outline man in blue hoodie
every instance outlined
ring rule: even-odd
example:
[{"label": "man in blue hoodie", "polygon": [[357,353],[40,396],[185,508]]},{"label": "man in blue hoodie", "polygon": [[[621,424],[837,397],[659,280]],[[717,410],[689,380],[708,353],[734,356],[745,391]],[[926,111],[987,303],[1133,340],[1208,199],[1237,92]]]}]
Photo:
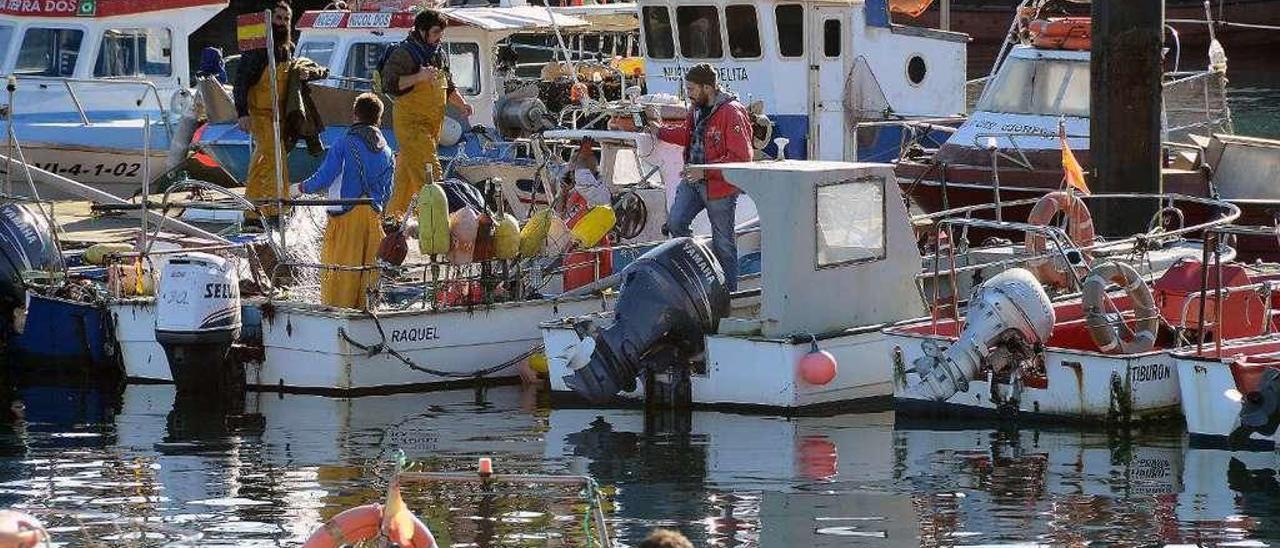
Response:
[{"label": "man in blue hoodie", "polygon": [[[395,163],[393,154],[379,128],[383,111],[382,101],[371,92],[357,96],[353,106],[353,122],[347,132],[333,142],[317,171],[309,178],[291,188],[291,195],[325,193],[332,199],[370,198],[373,205],[352,205],[330,206],[320,262],[326,265],[353,267],[373,267],[379,246],[384,235],[381,221],[384,208],[391,191]],[[366,294],[376,281],[379,273],[372,269],[363,271],[326,271],[321,274],[321,301],[328,306],[360,309],[366,307]]]}]

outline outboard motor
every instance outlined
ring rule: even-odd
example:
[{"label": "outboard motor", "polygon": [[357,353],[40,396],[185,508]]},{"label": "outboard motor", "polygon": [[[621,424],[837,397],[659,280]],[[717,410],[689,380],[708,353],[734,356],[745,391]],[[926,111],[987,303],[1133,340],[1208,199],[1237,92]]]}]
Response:
[{"label": "outboard motor", "polygon": [[223,395],[240,389],[244,379],[238,368],[225,365],[230,346],[238,338],[241,327],[241,302],[235,260],[205,253],[192,252],[169,256],[163,263],[156,293],[156,339],[165,351],[179,395],[204,396]]},{"label": "outboard motor", "polygon": [[1240,400],[1239,425],[1230,435],[1230,440],[1237,445],[1247,442],[1254,432],[1269,437],[1274,436],[1280,424],[1280,371],[1268,367],[1262,374],[1255,389],[1241,395]]},{"label": "outboard motor", "polygon": [[495,103],[494,116],[495,125],[501,135],[507,138],[514,138],[527,136],[540,130],[550,127],[548,122],[549,112],[545,103],[536,97],[514,98],[504,96]]},{"label": "outboard motor", "polygon": [[10,202],[0,205],[0,325],[21,332],[25,318],[25,290],[24,273],[32,271],[64,271],[64,265],[52,228],[46,216],[33,204]]},{"label": "outboard motor", "polygon": [[[643,373],[651,373],[651,378],[671,390],[660,399],[679,402],[688,398],[688,360],[704,351],[704,334],[713,332],[729,310],[730,299],[722,269],[706,245],[690,238],[675,238],[649,251],[628,266],[623,275],[622,295],[616,303],[614,324],[581,342],[571,360],[572,374],[564,377],[567,385],[580,395],[594,402],[606,401],[621,390],[635,390],[637,376]],[[651,397],[656,387],[650,382],[645,385]],[[654,378],[669,373],[675,377]]]},{"label": "outboard motor", "polygon": [[938,402],[948,399],[958,392],[968,390],[968,381],[973,380],[984,364],[999,372],[1031,358],[1031,347],[1040,344],[1051,336],[1056,317],[1051,301],[1036,277],[1028,270],[1017,268],[1004,271],[985,282],[969,304],[966,327],[956,342],[943,353],[927,355],[915,360],[914,367],[921,380],[917,392]]}]

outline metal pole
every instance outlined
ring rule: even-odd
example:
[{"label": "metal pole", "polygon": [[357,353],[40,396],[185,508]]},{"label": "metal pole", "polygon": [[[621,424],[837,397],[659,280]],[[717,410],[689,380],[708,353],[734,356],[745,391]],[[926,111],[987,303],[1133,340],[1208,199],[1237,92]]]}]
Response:
[{"label": "metal pole", "polygon": [[951,27],[951,0],[942,0],[940,6],[940,28],[945,31],[949,31]]},{"label": "metal pole", "polygon": [[[149,143],[150,135],[150,118],[149,114],[143,114],[142,177],[142,186],[141,184],[142,198],[141,203],[143,212],[148,211],[150,182],[149,153],[150,153]],[[139,237],[139,249],[147,249],[146,241],[148,229],[147,214],[140,215],[141,223],[141,233]]]},{"label": "metal pole", "polygon": [[[273,159],[276,188],[276,209],[277,223],[283,214],[285,191],[285,183],[283,179],[283,156],[288,152],[283,150],[281,139],[279,93],[278,85],[276,52],[274,40],[273,15],[272,10],[264,10],[266,25],[266,43],[268,59],[269,81],[272,103],[272,148],[275,152]],[[281,249],[287,249],[286,236],[283,226],[278,226],[280,235],[280,245]]]},{"label": "metal pole", "polygon": [[1003,222],[1002,215],[1001,187],[998,169],[998,151],[997,142],[995,137],[989,137],[987,147],[991,155],[991,163],[995,209],[995,217],[996,221]]},{"label": "metal pole", "polygon": [[[6,158],[13,158],[14,136],[12,125],[12,119],[13,111],[15,107],[14,100],[17,82],[16,76],[9,75],[6,86],[8,97],[6,113],[7,147]],[[12,169],[5,169],[5,193],[12,194],[13,192],[11,181],[11,175]]]}]

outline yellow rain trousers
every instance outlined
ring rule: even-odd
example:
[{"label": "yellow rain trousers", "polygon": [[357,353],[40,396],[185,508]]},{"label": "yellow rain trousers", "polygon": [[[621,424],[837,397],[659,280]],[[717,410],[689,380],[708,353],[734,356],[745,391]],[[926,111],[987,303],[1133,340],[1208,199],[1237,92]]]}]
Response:
[{"label": "yellow rain trousers", "polygon": [[[275,153],[280,147],[278,142],[273,139],[273,133],[270,80],[268,80],[269,70],[264,70],[257,83],[250,88],[248,96],[250,131],[254,146],[246,183],[245,197],[250,200],[274,199],[278,196],[275,175]],[[277,68],[277,92],[284,94],[288,81],[288,63],[278,63]],[[279,215],[276,206],[271,206],[261,206],[261,211],[269,216]],[[287,188],[289,180],[287,156],[282,167],[282,177]],[[258,213],[250,211],[246,213],[246,218],[256,219]]]},{"label": "yellow rain trousers", "polygon": [[[359,205],[343,215],[329,217],[325,232],[320,262],[327,265],[358,267],[374,265],[380,243],[384,235],[381,226],[381,216],[369,206]],[[371,270],[362,272],[325,270],[321,274],[321,296],[323,304],[334,307],[363,309],[366,305],[367,289],[374,285],[378,276],[377,271]]]},{"label": "yellow rain trousers", "polygon": [[413,86],[409,92],[396,99],[393,112],[393,128],[399,147],[399,154],[395,166],[393,191],[386,208],[386,214],[393,219],[400,219],[409,208],[413,198],[426,182],[426,166],[432,166],[435,181],[441,180],[441,169],[437,154],[438,142],[444,119],[447,99],[448,79],[441,75],[433,82],[421,82]]}]

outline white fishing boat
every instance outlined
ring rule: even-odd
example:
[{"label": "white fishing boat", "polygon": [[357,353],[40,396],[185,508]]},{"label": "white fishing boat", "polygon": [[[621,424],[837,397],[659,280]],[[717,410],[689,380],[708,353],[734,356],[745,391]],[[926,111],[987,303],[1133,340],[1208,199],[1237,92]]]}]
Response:
[{"label": "white fishing boat", "polygon": [[[887,401],[892,389],[890,362],[875,363],[884,341],[882,327],[925,314],[914,279],[922,264],[910,221],[888,165],[829,162],[778,161],[714,166],[758,205],[762,270],[758,290],[727,296],[721,284],[723,274],[705,249],[687,239],[650,252],[651,265],[624,272],[622,299],[632,298],[635,310],[603,314],[546,323],[543,328],[553,394],[569,397],[576,389],[595,401],[619,398],[634,401],[645,398],[645,388],[668,374],[672,380],[661,384],[689,393],[693,404],[772,408],[795,412]],[[821,356],[844,365],[837,373],[834,364],[808,373],[801,363]]]},{"label": "white fishing boat", "polygon": [[[679,95],[685,72],[696,63],[709,62],[717,68],[722,85],[745,100],[762,100],[778,136],[787,138],[785,157],[798,159],[886,161],[896,158],[902,127],[887,126],[864,143],[855,138],[855,127],[861,123],[909,119],[920,121],[952,117],[965,113],[966,50],[969,37],[962,33],[893,23],[888,0],[800,1],[759,0],[750,2],[719,0],[693,4],[671,0],[639,0],[640,22],[645,47],[647,92]],[[776,145],[764,151],[776,158]]]},{"label": "white fishing boat", "polygon": [[[1182,332],[1174,329],[1187,297],[1187,261],[1176,261],[1167,270],[1143,273],[1133,265],[1143,262],[1099,259],[1087,267],[1084,252],[1059,242],[1064,255],[1053,261],[1023,259],[1017,262],[1032,265],[1036,273],[1019,268],[1008,269],[982,283],[968,300],[964,316],[952,307],[944,314],[887,329],[897,408],[921,414],[1026,416],[1067,420],[1118,422],[1165,419],[1181,415],[1178,375],[1169,358],[1168,350],[1186,345]],[[1054,301],[1046,292],[1046,269],[1065,274],[1070,287],[1083,291]],[[1180,227],[1176,232],[1192,233],[1233,221],[1240,210],[1222,201],[1216,206],[1221,216],[1204,224]],[[973,224],[986,228],[1004,226],[1034,234],[1046,227],[1011,223],[953,220],[942,224]],[[1066,235],[1051,227],[1047,234],[1051,240],[1068,241]],[[1160,276],[1151,289],[1146,282],[1152,273]],[[1178,197],[1204,207],[1202,199]],[[1162,201],[1169,197],[1150,196]]]},{"label": "white fishing boat", "polygon": [[[159,0],[152,2],[85,1],[11,2],[0,8],[0,50],[10,53],[0,60],[0,73],[10,75],[12,90],[6,102],[14,139],[9,141],[6,155],[121,197],[139,193],[144,175],[156,176],[167,171],[170,142],[189,140],[191,128],[179,122],[191,99],[188,36],[228,5],[225,0]],[[43,198],[68,196],[49,188]]]}]

